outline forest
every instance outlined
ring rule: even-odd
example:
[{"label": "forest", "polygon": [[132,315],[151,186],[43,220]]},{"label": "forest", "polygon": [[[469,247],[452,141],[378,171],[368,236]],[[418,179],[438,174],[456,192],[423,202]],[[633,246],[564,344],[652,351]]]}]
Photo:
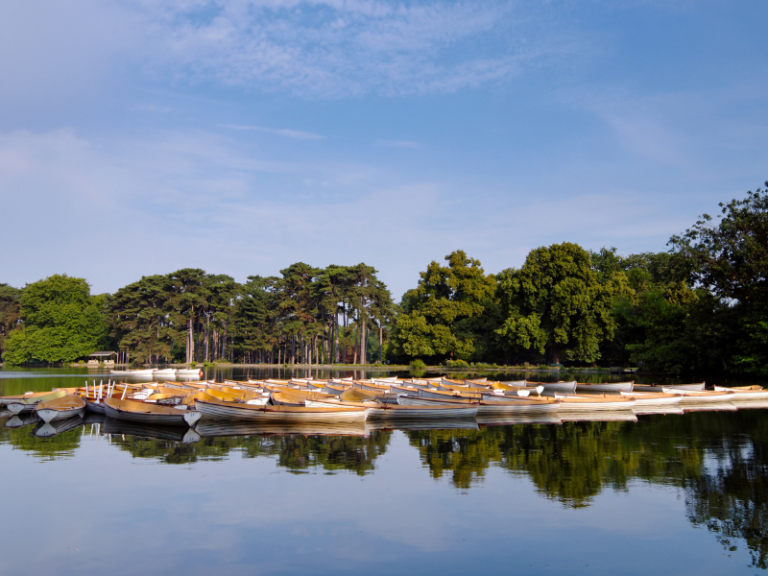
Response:
[{"label": "forest", "polygon": [[143,278],[110,294],[92,295],[87,280],[57,274],[20,288],[0,283],[0,354],[5,365],[69,363],[84,359],[95,350],[119,350],[121,362],[137,364],[227,362],[277,364],[404,364],[454,367],[532,365],[619,366],[672,374],[766,374],[768,363],[768,189],[760,189],[721,205],[715,218],[705,213],[687,230],[670,238],[666,252],[622,255],[612,246],[591,252],[569,241],[531,250],[522,266],[486,274],[480,261],[459,250],[425,266],[416,285],[396,302],[375,268],[364,263],[317,268],[299,261],[280,271],[280,276],[251,276],[242,284],[228,276],[191,268]]}]

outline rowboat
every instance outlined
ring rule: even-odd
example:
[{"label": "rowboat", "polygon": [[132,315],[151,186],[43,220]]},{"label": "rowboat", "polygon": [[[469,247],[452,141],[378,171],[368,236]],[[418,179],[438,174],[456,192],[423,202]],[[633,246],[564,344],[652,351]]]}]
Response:
[{"label": "rowboat", "polygon": [[498,415],[522,413],[552,413],[558,411],[561,403],[559,401],[550,399],[524,399],[517,399],[486,401],[481,402],[478,408],[478,415]]},{"label": "rowboat", "polygon": [[537,388],[540,386],[544,388],[544,394],[549,395],[556,393],[567,394],[571,394],[575,393],[577,381],[551,383],[541,382],[530,382],[526,381],[526,387],[533,387]]},{"label": "rowboat", "polygon": [[201,417],[201,413],[195,410],[183,409],[130,400],[122,400],[111,398],[104,401],[106,416],[113,419],[144,424],[148,424],[172,426],[183,426],[194,427]]},{"label": "rowboat", "polygon": [[733,400],[757,400],[768,399],[768,390],[758,385],[751,385],[753,386],[727,387],[715,386],[713,391],[720,392],[733,392]]},{"label": "rowboat", "polygon": [[198,400],[195,407],[208,418],[215,418],[262,421],[267,422],[332,422],[365,421],[367,414],[367,409],[362,407],[318,408],[272,405],[257,406],[241,403],[234,403],[215,400]]},{"label": "rowboat", "polygon": [[682,389],[663,387],[663,392],[667,394],[675,394],[681,396],[681,405],[691,404],[727,402],[735,397],[735,393],[729,390],[724,392],[718,391],[690,391]]},{"label": "rowboat", "polygon": [[673,384],[665,385],[649,384],[651,385],[643,384],[635,384],[633,391],[652,392],[663,392],[662,388],[667,388],[679,390],[696,391],[704,391],[706,385],[705,381],[700,383],[686,384]]},{"label": "rowboat", "polygon": [[182,378],[193,377],[202,378],[203,374],[203,370],[196,368],[192,368],[188,369],[179,369],[175,370],[177,378]]},{"label": "rowboat", "polygon": [[419,396],[415,394],[406,394],[397,396],[397,404],[404,405],[451,405],[455,406],[468,405],[476,406],[480,403],[478,399],[473,399],[461,398],[447,395],[440,398],[434,398]]},{"label": "rowboat", "polygon": [[384,393],[390,392],[390,388],[391,384],[384,385],[380,385],[371,383],[362,382],[358,381],[353,384],[353,387],[368,391]]},{"label": "rowboat", "polygon": [[37,414],[46,424],[56,420],[63,420],[74,417],[82,417],[86,407],[86,402],[78,395],[73,394],[40,403],[34,408]]},{"label": "rowboat", "polygon": [[5,397],[9,399],[6,403],[6,409],[14,414],[19,414],[33,411],[37,404],[63,397],[68,395],[68,392],[64,390],[55,390],[57,391],[34,393],[28,393],[24,395],[16,397]]},{"label": "rowboat", "polygon": [[322,392],[337,395],[341,395],[345,390],[349,389],[349,386],[327,384]]},{"label": "rowboat", "polygon": [[560,412],[581,411],[589,412],[621,410],[632,410],[636,402],[634,398],[616,397],[583,397],[555,394],[555,398],[560,399],[560,404],[559,408]]},{"label": "rowboat", "polygon": [[608,383],[576,383],[576,392],[599,393],[608,393],[633,392],[634,384],[633,380],[628,382]]},{"label": "rowboat", "polygon": [[154,369],[142,369],[140,370],[110,370],[110,375],[116,375],[135,378],[146,378],[151,379],[153,375]]},{"label": "rowboat", "polygon": [[480,401],[483,395],[479,393],[474,393],[467,390],[464,394],[457,391],[448,391],[434,390],[418,389],[418,397],[442,399],[448,398],[461,397],[471,399],[475,399],[476,401]]},{"label": "rowboat", "polygon": [[683,410],[679,406],[682,398],[681,395],[660,393],[626,392],[621,392],[621,397],[635,398],[635,404],[632,409],[637,414],[643,415],[652,414],[682,414]]},{"label": "rowboat", "polygon": [[167,378],[175,378],[177,373],[176,369],[159,369],[151,371],[153,378],[157,380],[161,380]]}]

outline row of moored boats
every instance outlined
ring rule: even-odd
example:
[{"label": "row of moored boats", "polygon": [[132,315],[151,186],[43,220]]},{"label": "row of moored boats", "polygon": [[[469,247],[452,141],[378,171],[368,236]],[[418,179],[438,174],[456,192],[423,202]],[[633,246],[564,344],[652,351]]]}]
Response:
[{"label": "row of moored boats", "polygon": [[578,419],[579,414],[596,413],[616,416],[608,419],[633,419],[639,414],[676,414],[696,410],[732,410],[749,407],[768,407],[768,391],[759,386],[706,389],[705,383],[666,386],[640,385],[629,382],[598,384],[584,384],[573,381],[552,383],[521,381],[501,382],[484,379],[460,380],[445,378],[400,379],[395,377],[361,380],[348,378],[325,380],[308,378],[287,380],[207,381],[184,382],[174,381],[138,383],[86,381],[85,386],[12,396],[0,397],[0,407],[16,415],[34,414],[46,423],[80,417],[88,410],[116,420],[148,425],[197,427],[199,420],[270,423],[344,423],[374,420],[409,422],[425,420],[489,419],[528,415],[533,417],[557,414],[558,420]]}]

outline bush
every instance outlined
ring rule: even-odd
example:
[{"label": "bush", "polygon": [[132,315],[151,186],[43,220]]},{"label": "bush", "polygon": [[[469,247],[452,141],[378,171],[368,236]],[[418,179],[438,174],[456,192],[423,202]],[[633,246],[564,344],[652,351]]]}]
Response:
[{"label": "bush", "polygon": [[461,359],[456,359],[458,360],[447,360],[445,363],[446,367],[453,368],[467,368],[470,366],[469,365],[466,361]]},{"label": "bush", "polygon": [[412,370],[423,370],[427,368],[426,363],[422,360],[420,359],[416,359],[411,361],[409,365]]}]

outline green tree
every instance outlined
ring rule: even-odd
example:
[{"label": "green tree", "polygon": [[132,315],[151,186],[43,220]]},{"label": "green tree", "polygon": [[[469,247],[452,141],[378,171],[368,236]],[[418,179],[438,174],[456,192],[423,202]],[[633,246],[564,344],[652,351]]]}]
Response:
[{"label": "green tree", "polygon": [[159,362],[161,358],[168,360],[172,357],[174,343],[181,338],[181,332],[170,322],[170,281],[168,276],[154,275],[142,279],[118,290],[111,299],[108,312],[114,335],[121,350],[129,352],[132,359],[138,362],[145,363]]},{"label": "green tree", "polygon": [[726,204],[720,203],[720,214],[717,221],[707,214],[703,214],[694,226],[681,235],[672,237],[670,243],[674,251],[689,261],[693,280],[701,286],[729,302],[736,310],[741,337],[739,343],[740,353],[733,356],[733,363],[749,369],[764,369],[768,362],[768,190],[758,188],[755,192],[749,191],[745,199],[735,199]]},{"label": "green tree", "polygon": [[0,283],[0,358],[5,350],[4,343],[10,331],[15,328],[20,320],[21,308],[21,290],[17,289],[6,284]]},{"label": "green tree", "polygon": [[570,361],[595,362],[600,356],[600,343],[613,337],[614,322],[610,315],[611,306],[617,295],[629,290],[625,276],[618,272],[613,273],[611,279],[602,283],[593,268],[590,254],[575,243],[564,243],[532,250],[521,270],[509,269],[498,275],[503,324],[497,331],[511,346],[528,350],[533,349],[542,354],[547,353],[552,363],[559,363],[563,358]]},{"label": "green tree", "polygon": [[483,357],[485,334],[478,330],[479,321],[493,295],[496,284],[493,275],[486,275],[479,261],[468,257],[464,251],[458,250],[445,257],[449,266],[442,266],[434,261],[422,272],[418,287],[404,294],[401,305],[402,313],[398,316],[393,330],[392,339],[395,355],[410,358],[427,358],[434,362],[450,358],[468,360]]},{"label": "green tree", "polygon": [[188,364],[196,359],[196,346],[195,329],[199,322],[201,311],[205,306],[209,293],[206,283],[206,273],[200,269],[185,268],[169,274],[169,303],[172,309],[171,320],[179,330],[186,330],[186,336],[185,347],[186,351],[185,360]]},{"label": "green tree", "polygon": [[34,360],[45,362],[69,362],[88,355],[99,347],[107,336],[107,327],[102,308],[104,298],[90,296],[90,287],[84,279],[69,277],[65,275],[56,275],[26,286],[21,297],[21,327],[12,331],[6,342],[5,360],[11,364],[18,364]]}]

